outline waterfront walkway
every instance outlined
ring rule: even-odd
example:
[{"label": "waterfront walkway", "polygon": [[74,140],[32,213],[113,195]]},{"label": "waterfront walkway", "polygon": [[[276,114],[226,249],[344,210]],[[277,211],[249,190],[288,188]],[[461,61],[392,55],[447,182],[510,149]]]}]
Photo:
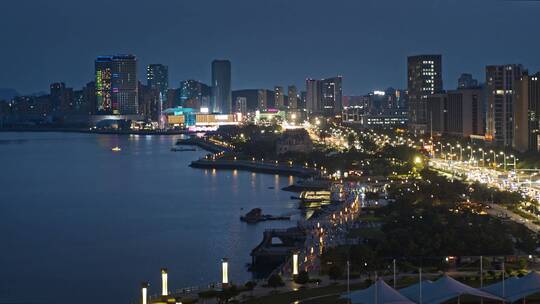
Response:
[{"label": "waterfront walkway", "polygon": [[203,158],[192,162],[190,166],[195,168],[218,169],[241,170],[264,173],[291,176],[295,176],[305,178],[313,177],[320,173],[314,168],[290,165],[290,163],[262,162],[264,161],[234,160],[219,158]]}]

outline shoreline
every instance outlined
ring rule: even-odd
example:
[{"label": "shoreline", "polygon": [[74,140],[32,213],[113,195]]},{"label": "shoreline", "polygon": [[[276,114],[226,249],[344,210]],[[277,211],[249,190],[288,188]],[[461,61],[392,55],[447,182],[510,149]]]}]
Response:
[{"label": "shoreline", "polygon": [[189,134],[190,132],[186,130],[160,131],[131,130],[95,130],[79,128],[0,128],[0,133],[14,132],[18,132],[20,133],[24,132],[47,133],[51,133],[55,132],[62,133],[70,133],[93,134],[120,135],[163,135],[167,136],[172,135],[178,135]]}]

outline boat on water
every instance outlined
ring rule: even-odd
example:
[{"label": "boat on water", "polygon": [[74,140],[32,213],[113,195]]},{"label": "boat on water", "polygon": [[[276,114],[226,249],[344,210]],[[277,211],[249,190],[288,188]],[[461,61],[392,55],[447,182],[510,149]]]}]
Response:
[{"label": "boat on water", "polygon": [[119,146],[115,146],[117,147],[113,147],[111,150],[114,152],[118,152],[122,150],[121,149]]},{"label": "boat on water", "polygon": [[176,152],[193,151],[197,151],[197,149],[195,148],[176,147],[173,147],[172,146],[171,151]]}]

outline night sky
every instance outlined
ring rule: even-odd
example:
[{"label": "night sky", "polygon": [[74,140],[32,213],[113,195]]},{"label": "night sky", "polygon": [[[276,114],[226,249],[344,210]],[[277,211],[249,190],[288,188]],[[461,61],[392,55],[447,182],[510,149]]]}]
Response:
[{"label": "night sky", "polygon": [[443,53],[444,88],[454,89],[460,72],[470,72],[483,82],[485,64],[522,63],[533,72],[540,70],[540,1],[468,0],[198,0],[191,1],[177,0],[0,0],[0,19],[0,88],[14,88],[23,94],[48,90],[49,82],[64,81],[69,86],[80,87],[93,78],[93,60],[99,54],[132,53],[139,57],[139,78],[144,78],[144,69],[147,63],[163,63],[169,66],[171,87],[177,87],[180,80],[191,78],[210,82],[210,61],[215,58],[229,58],[233,63],[233,89],[267,87],[294,84],[303,89],[305,77],[321,78],[338,74],[344,76],[344,94],[362,94],[389,86],[406,88],[406,56],[419,53]]}]

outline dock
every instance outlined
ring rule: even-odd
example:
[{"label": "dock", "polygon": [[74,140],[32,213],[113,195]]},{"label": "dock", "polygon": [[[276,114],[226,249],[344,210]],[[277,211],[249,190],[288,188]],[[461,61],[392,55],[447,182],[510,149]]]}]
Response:
[{"label": "dock", "polygon": [[[261,243],[251,251],[252,261],[252,269],[271,269],[276,267],[283,263],[293,252],[303,247],[306,239],[306,234],[303,229],[296,227],[285,229],[273,229],[265,230],[263,234],[263,239]],[[275,239],[279,240],[279,243],[272,243]]]},{"label": "dock", "polygon": [[190,166],[194,168],[213,169],[219,169],[240,170],[254,172],[292,176],[307,178],[315,176],[319,174],[319,173],[316,169],[297,166],[293,166],[286,164],[279,164],[267,162],[241,160],[215,159],[208,159],[202,158],[191,163]]}]

